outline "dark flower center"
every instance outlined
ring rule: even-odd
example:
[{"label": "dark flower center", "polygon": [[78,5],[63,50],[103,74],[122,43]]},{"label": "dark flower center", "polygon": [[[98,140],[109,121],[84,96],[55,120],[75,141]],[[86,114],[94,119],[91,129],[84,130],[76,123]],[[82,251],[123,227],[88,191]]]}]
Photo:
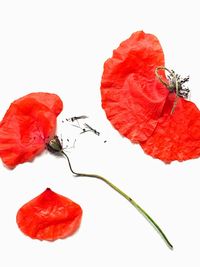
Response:
[{"label": "dark flower center", "polygon": [[[185,86],[185,83],[189,81],[189,76],[183,78],[172,70],[167,69],[166,67],[161,66],[156,68],[155,73],[160,82],[166,86],[170,92],[172,92],[176,93],[177,96],[182,97],[187,99],[189,96],[190,91],[188,87]],[[170,74],[166,76],[168,78],[167,82],[163,80],[159,74],[158,73],[159,70],[165,70]]]},{"label": "dark flower center", "polygon": [[50,152],[54,154],[58,154],[62,152],[63,151],[63,147],[60,140],[59,140],[58,136],[54,136],[46,145],[47,150]]},{"label": "dark flower center", "polygon": [[190,91],[188,87],[185,87],[185,83],[189,81],[189,76],[188,76],[184,78],[183,79],[180,75],[176,74],[172,69],[167,77],[169,79],[169,83],[168,88],[170,92],[174,92],[179,96],[187,99],[189,95]]}]

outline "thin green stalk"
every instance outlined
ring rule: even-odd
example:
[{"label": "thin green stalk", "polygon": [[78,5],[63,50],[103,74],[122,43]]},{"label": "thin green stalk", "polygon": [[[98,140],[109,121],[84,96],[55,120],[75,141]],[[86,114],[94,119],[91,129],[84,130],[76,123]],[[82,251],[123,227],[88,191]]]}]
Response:
[{"label": "thin green stalk", "polygon": [[63,150],[59,152],[67,159],[69,166],[70,170],[74,175],[79,176],[96,178],[101,180],[107,184],[112,188],[126,199],[142,214],[150,223],[156,230],[160,235],[166,243],[169,248],[172,249],[174,248],[162,230],[158,225],[145,210],[138,205],[135,201],[120,189],[108,180],[103,177],[99,175],[93,174],[79,173],[74,171],[72,168],[68,155],[63,151]]}]

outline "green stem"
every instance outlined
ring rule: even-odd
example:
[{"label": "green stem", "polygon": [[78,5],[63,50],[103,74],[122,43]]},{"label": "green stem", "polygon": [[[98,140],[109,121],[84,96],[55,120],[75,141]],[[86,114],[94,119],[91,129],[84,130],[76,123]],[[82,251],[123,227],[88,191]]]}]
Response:
[{"label": "green stem", "polygon": [[73,170],[68,156],[62,149],[61,154],[67,159],[69,166],[70,170],[74,175],[79,176],[96,178],[101,180],[107,184],[121,195],[126,199],[142,214],[150,223],[157,231],[161,236],[164,240],[169,248],[172,249],[173,249],[173,247],[164,233],[158,225],[143,208],[142,208],[130,197],[120,189],[112,183],[103,177],[99,175],[94,174],[78,173]]}]

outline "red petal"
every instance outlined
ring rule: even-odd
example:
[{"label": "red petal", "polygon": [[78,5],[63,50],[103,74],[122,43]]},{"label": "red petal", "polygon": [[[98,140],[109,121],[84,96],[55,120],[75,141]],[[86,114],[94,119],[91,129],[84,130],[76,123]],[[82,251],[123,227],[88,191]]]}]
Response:
[{"label": "red petal", "polygon": [[[46,106],[57,116],[59,115],[62,110],[63,106],[63,104],[60,98],[55,94],[45,93],[39,92],[37,93],[32,93],[26,96],[25,97],[30,97],[34,99],[40,103],[45,105]],[[24,97],[21,98],[22,100]]]},{"label": "red petal", "polygon": [[45,240],[53,241],[60,238],[64,238],[73,234],[79,227],[81,222],[82,214],[82,210],[80,206],[69,199],[52,191],[51,189],[47,188],[44,192],[21,207],[18,212],[16,217],[17,223],[21,231],[26,235],[34,239]]},{"label": "red petal", "polygon": [[33,158],[44,150],[46,141],[48,139],[54,135],[56,126],[56,118],[59,113],[62,109],[62,102],[60,98],[55,94],[43,93],[32,93],[21,98],[15,101],[11,104],[4,117],[0,124],[0,156],[5,165],[12,168],[16,166],[17,164],[32,160]]},{"label": "red petal", "polygon": [[174,94],[170,94],[165,106],[164,111],[163,117],[161,117],[159,122],[154,132],[150,138],[146,141],[140,144],[145,152],[153,157],[158,158],[162,160],[167,163],[175,160],[182,161],[199,157],[200,155],[200,113],[198,109],[195,104],[180,97],[173,114],[169,115],[172,109],[174,101]]},{"label": "red petal", "polygon": [[[162,49],[158,40],[154,35],[146,34],[141,31],[133,34],[129,39],[125,41],[113,52],[113,56],[105,62],[101,85],[102,104],[108,118],[116,129],[123,135],[127,137],[134,142],[144,141],[151,135],[155,128],[163,108],[166,98],[169,93],[167,89],[155,78],[155,70],[157,66],[164,65],[164,57]],[[165,78],[164,72],[161,72],[163,78]]]}]

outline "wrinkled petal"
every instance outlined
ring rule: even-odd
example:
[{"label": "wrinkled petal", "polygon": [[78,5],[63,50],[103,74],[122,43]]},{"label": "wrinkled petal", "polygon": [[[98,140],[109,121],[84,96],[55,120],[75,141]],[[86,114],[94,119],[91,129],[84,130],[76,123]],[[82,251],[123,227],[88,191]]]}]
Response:
[{"label": "wrinkled petal", "polygon": [[[162,49],[158,40],[154,35],[144,33],[142,31],[134,33],[128,40],[121,43],[121,45],[113,52],[113,56],[104,63],[104,71],[102,77],[101,86],[102,106],[106,113],[107,117],[118,131],[132,141],[135,142],[145,141],[153,132],[156,126],[164,105],[166,98],[169,93],[167,89],[156,79],[155,72],[156,67],[164,64],[164,57]],[[165,79],[165,74],[161,71],[160,75]]]},{"label": "wrinkled petal", "polygon": [[0,124],[0,156],[5,165],[11,168],[15,167],[16,165],[27,161],[31,161],[35,156],[39,154],[44,150],[46,141],[50,138],[55,134],[56,124],[56,119],[57,115],[61,112],[63,105],[61,99],[57,95],[48,93],[31,93],[13,102],[10,106]]},{"label": "wrinkled petal", "polygon": [[[34,99],[40,103],[45,105],[46,106],[57,116],[59,115],[62,110],[63,106],[61,99],[57,96],[58,95],[47,93],[40,92],[36,93],[32,93],[28,95],[30,97]],[[23,99],[24,97],[20,98]]]},{"label": "wrinkled petal", "polygon": [[163,111],[163,115],[160,119],[155,130],[151,136],[146,141],[141,143],[141,146],[146,153],[167,163],[175,160],[182,161],[199,157],[200,155],[200,113],[198,109],[195,104],[182,98],[179,98],[175,109],[173,113],[170,115],[174,101],[174,95],[170,94],[166,102],[165,107]]},{"label": "wrinkled petal", "polygon": [[71,200],[67,198],[52,191],[51,189],[47,188],[44,192],[35,198],[30,201],[20,208],[17,214],[16,220],[19,227],[22,232],[26,235],[34,239],[45,240],[53,241],[54,240],[67,237],[75,233],[79,227],[81,222],[82,214],[82,210],[80,206]]}]

